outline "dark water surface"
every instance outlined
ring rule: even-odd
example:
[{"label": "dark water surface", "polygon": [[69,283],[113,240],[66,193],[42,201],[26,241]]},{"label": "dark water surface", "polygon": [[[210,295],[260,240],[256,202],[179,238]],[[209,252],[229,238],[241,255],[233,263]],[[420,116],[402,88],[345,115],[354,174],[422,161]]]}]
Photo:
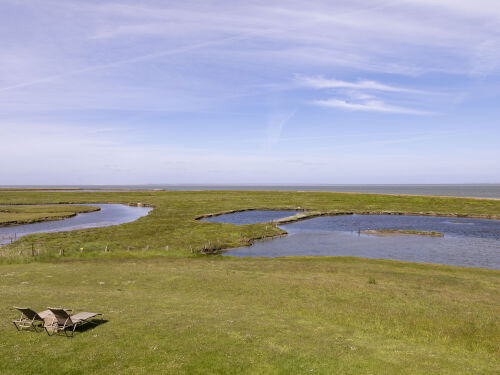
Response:
[{"label": "dark water surface", "polygon": [[255,210],[251,211],[247,211],[239,212],[211,217],[202,219],[202,221],[222,223],[229,223],[237,225],[249,224],[267,222],[295,215],[298,211],[286,210],[282,211],[264,210]]},{"label": "dark water surface", "polygon": [[[245,257],[272,257],[306,255],[329,256],[349,256],[451,265],[456,266],[500,269],[500,221],[493,220],[418,216],[371,215],[344,215],[319,217],[279,226],[288,232],[288,236],[255,243],[251,246],[232,249],[224,254]],[[371,229],[417,230],[426,231],[437,231],[443,233],[445,237],[435,237],[411,235],[397,235],[386,237],[367,235],[357,232]],[[237,223],[232,218],[233,214],[217,216],[219,222]],[[242,213],[239,213],[237,221],[242,224]],[[252,217],[256,216],[258,211],[252,211]]]},{"label": "dark water surface", "polygon": [[8,243],[12,240],[28,234],[67,231],[86,228],[103,227],[121,224],[134,221],[143,216],[147,215],[153,208],[145,207],[137,207],[118,204],[86,204],[90,206],[98,206],[102,210],[88,213],[80,213],[73,217],[67,219],[14,226],[0,227],[0,245]]},{"label": "dark water surface", "polygon": [[40,188],[42,187],[59,189],[64,188],[71,189],[75,188],[90,191],[152,190],[187,191],[212,190],[255,190],[286,191],[314,191],[347,192],[390,194],[433,195],[465,197],[500,198],[500,184],[353,184],[349,185],[345,184],[312,184],[304,185],[298,184],[274,185],[268,184],[262,185],[254,184],[250,185],[240,184],[225,185],[221,184],[150,184],[148,185],[64,185],[42,186],[9,186],[5,185],[0,187]]}]

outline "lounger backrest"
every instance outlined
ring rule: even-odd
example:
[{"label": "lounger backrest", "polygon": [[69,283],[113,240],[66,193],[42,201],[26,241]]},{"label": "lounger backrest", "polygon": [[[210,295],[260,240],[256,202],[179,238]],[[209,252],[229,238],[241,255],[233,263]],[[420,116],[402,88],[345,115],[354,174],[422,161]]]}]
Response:
[{"label": "lounger backrest", "polygon": [[70,316],[65,309],[61,308],[49,308],[49,309],[54,315],[59,325],[64,325],[69,326],[73,324],[73,323]]},{"label": "lounger backrest", "polygon": [[36,312],[29,308],[17,307],[13,307],[22,313],[24,315],[30,320],[42,320],[42,319]]}]

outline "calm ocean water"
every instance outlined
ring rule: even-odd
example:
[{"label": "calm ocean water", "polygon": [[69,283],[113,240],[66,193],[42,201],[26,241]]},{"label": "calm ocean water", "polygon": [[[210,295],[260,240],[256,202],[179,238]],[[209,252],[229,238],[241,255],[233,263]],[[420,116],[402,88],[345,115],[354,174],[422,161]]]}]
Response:
[{"label": "calm ocean water", "polygon": [[[260,190],[303,191],[357,192],[362,193],[393,194],[428,195],[491,198],[496,198],[500,199],[500,184],[431,184],[409,185],[181,185],[159,184],[152,184],[148,185],[63,185],[43,186],[46,188],[76,188],[86,190],[114,191],[127,190],[156,190],[179,191],[222,190]],[[14,187],[32,188],[40,188],[41,186],[16,186]],[[0,186],[1,187],[12,187],[14,186]]]}]

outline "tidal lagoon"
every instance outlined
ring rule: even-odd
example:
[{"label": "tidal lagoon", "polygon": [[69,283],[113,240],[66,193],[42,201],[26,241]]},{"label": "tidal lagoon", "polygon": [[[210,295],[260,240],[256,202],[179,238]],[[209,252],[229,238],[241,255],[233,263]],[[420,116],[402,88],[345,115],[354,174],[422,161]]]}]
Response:
[{"label": "tidal lagoon", "polygon": [[[391,215],[340,215],[318,217],[278,226],[289,234],[287,236],[253,243],[252,245],[229,250],[224,254],[242,257],[319,256],[348,256],[450,265],[465,267],[475,267],[500,269],[500,220],[446,217]],[[293,215],[295,211],[269,211],[247,211],[213,217],[205,220],[215,222],[222,222],[241,225],[274,220]],[[362,232],[378,230],[393,230],[435,232],[443,233],[443,237],[435,237],[410,234],[396,234],[379,236]]]}]

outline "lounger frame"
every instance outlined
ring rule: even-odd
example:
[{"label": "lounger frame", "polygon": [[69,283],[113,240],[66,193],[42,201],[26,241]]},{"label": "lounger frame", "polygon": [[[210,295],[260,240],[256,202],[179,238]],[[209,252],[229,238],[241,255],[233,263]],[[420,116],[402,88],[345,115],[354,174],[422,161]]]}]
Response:
[{"label": "lounger frame", "polygon": [[87,323],[99,324],[89,319],[100,317],[100,323],[103,319],[103,313],[93,313],[87,318],[82,319],[78,318],[76,319],[72,319],[72,315],[68,314],[67,309],[55,308],[48,308],[54,315],[54,319],[51,324],[45,324],[44,326],[45,330],[50,337],[55,334],[59,334],[62,330],[67,338],[73,337],[75,331],[78,326],[81,326]]},{"label": "lounger frame", "polygon": [[[29,308],[22,307],[18,307],[14,306],[15,309],[21,312],[20,318],[12,321],[17,330],[20,331],[27,329],[33,328],[34,332],[41,332],[45,323],[44,318],[40,314]],[[42,326],[37,325],[39,322],[43,323]],[[47,314],[47,311],[42,312]]]}]

